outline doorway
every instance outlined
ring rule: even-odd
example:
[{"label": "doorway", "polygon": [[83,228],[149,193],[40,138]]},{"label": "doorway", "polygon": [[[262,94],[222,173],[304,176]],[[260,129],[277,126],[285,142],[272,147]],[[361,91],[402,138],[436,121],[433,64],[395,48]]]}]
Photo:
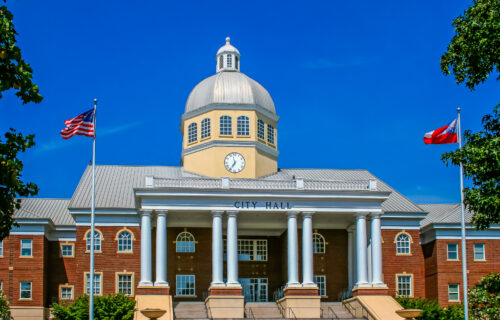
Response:
[{"label": "doorway", "polygon": [[246,302],[268,302],[268,278],[240,278],[239,280],[241,284],[244,297]]}]

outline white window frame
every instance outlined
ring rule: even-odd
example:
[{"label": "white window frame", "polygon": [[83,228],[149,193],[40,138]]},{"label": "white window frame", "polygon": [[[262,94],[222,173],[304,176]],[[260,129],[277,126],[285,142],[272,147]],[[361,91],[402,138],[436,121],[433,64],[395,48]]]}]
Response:
[{"label": "white window frame", "polygon": [[[473,247],[474,253],[474,261],[484,261],[486,260],[485,251],[485,244],[483,243],[475,243]],[[481,257],[479,258],[475,257],[479,254],[482,255],[482,259]],[[478,252],[477,248],[480,247],[481,249],[482,250]]]},{"label": "white window frame", "polygon": [[250,136],[250,121],[248,116],[246,116],[242,115],[237,118],[237,135],[240,136]]},{"label": "white window frame", "polygon": [[258,138],[262,140],[265,140],[265,124],[263,120],[259,119],[257,122],[257,128]]},{"label": "white window frame", "polygon": [[[132,272],[117,272],[116,275],[116,293],[122,293],[126,296],[133,296],[134,294],[134,273]],[[125,284],[125,281],[120,281],[120,280],[121,275],[122,276],[130,277],[130,288],[121,287],[121,284]]]},{"label": "white window frame", "polygon": [[206,118],[201,121],[201,139],[209,138],[211,135],[211,122],[210,118]]},{"label": "white window frame", "polygon": [[[196,296],[196,276],[193,274],[177,274],[176,277],[176,296],[184,296],[191,297]],[[187,281],[183,280],[187,278],[191,280],[192,278],[193,288],[182,287],[181,285],[187,284],[189,282]],[[185,294],[184,290],[188,290],[187,294],[186,292]]]},{"label": "white window frame", "polygon": [[276,144],[275,143],[275,129],[273,125],[269,124],[267,126],[267,142],[272,145]]},{"label": "white window frame", "polygon": [[[267,239],[238,239],[238,261],[268,261],[268,244]],[[241,259],[244,254],[243,248],[245,248],[245,255],[249,255],[249,259]],[[225,248],[228,246],[224,246]],[[246,250],[247,248],[250,250]]]},{"label": "white window frame", "polygon": [[[102,244],[103,238],[102,234],[99,230],[95,229],[94,230],[94,252],[97,253],[101,253],[102,251]],[[86,252],[90,252],[91,241],[90,240],[91,234],[91,230],[89,229],[85,235],[86,247]]]},{"label": "white window frame", "polygon": [[399,255],[410,255],[411,253],[411,237],[409,234],[405,233],[401,233],[397,235],[396,242],[396,254]]},{"label": "white window frame", "polygon": [[192,253],[196,252],[196,243],[195,238],[193,234],[187,231],[183,231],[178,234],[175,241],[176,245],[176,252],[185,253]]},{"label": "white window frame", "polygon": [[222,136],[232,136],[232,117],[227,115],[222,115],[219,119],[219,134]]},{"label": "white window frame", "polygon": [[4,253],[3,255],[4,249],[4,241],[2,240],[0,240],[0,257],[3,257]]},{"label": "white window frame", "polygon": [[[61,246],[61,256],[65,258],[74,257],[74,244],[70,243],[62,243]],[[69,254],[65,254],[65,250],[63,249],[66,247],[70,247],[71,249],[71,253]]]},{"label": "white window frame", "polygon": [[[20,256],[23,257],[33,257],[33,240],[31,239],[21,239],[20,242]],[[29,249],[29,254],[23,254],[23,250],[25,249]],[[24,245],[25,243],[29,243],[29,247],[24,247]]]},{"label": "white window frame", "polygon": [[313,235],[313,254],[324,254],[326,250],[326,242],[324,236],[317,232],[314,232]]},{"label": "white window frame", "polygon": [[231,54],[227,54],[227,59],[226,63],[227,61],[227,66],[228,68],[232,68],[232,56]]},{"label": "white window frame", "polygon": [[[413,297],[413,275],[411,274],[396,274],[396,293],[398,297]],[[409,280],[407,281],[402,281],[401,282],[402,278],[405,278]],[[403,285],[407,286],[407,288],[402,288]],[[405,293],[408,292],[408,294]]]},{"label": "white window frame", "polygon": [[[73,300],[74,298],[74,286],[70,285],[60,285],[59,290],[59,296],[61,300]],[[70,292],[69,297],[65,296],[65,294],[68,295],[66,294],[68,293],[63,293],[63,289],[69,289]]]},{"label": "white window frame", "polygon": [[188,143],[193,143],[197,141],[197,123],[194,122],[188,125]]},{"label": "white window frame", "polygon": [[[448,301],[451,302],[459,302],[460,300],[460,285],[457,283],[453,283],[455,284],[448,284]],[[457,298],[458,299],[451,299],[450,296],[452,294],[456,294]],[[456,292],[452,292],[452,286],[455,287],[456,287]]]},{"label": "white window frame", "polygon": [[[32,298],[32,287],[33,289],[32,282],[30,281],[21,281],[20,284],[19,289],[20,287],[20,300],[31,300]],[[23,289],[23,284],[29,284],[29,290],[25,289]],[[29,297],[23,297],[23,292],[29,292]]]},{"label": "white window frame", "polygon": [[[133,252],[133,236],[131,232],[127,230],[123,230],[122,232],[121,230],[117,237],[118,239],[118,252],[122,253],[125,252],[129,252],[127,253]],[[124,234],[128,234],[128,238],[123,238]]]},{"label": "white window frame", "polygon": [[[458,243],[447,243],[447,260],[452,261],[458,261],[459,259],[459,254]],[[456,254],[456,258],[450,258],[450,254],[452,254],[454,253]],[[454,246],[453,245],[455,246],[456,250],[450,250],[450,246]]]},{"label": "white window frame", "polygon": [[318,292],[319,296],[326,297],[326,275],[314,275],[313,278],[314,279],[313,281],[318,287]]},{"label": "white window frame", "polygon": [[[103,274],[102,272],[95,272],[94,275],[94,295],[102,295]],[[84,293],[88,295],[89,295],[90,291],[90,272],[85,272],[84,275]],[[100,284],[98,285],[100,286],[96,286],[96,283]]]}]

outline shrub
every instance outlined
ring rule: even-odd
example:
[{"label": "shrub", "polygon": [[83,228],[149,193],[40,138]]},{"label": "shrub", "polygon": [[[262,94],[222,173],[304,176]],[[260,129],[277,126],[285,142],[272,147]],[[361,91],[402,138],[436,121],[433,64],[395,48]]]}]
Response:
[{"label": "shrub", "polygon": [[486,320],[493,319],[500,319],[500,273],[491,273],[481,279],[479,284],[475,289],[470,289],[468,293],[470,310],[470,315],[475,319],[482,319]]},{"label": "shrub", "polygon": [[437,301],[420,298],[413,299],[407,298],[396,298],[403,308],[408,309],[420,309],[424,311],[421,314],[417,319],[422,320],[441,320],[444,313],[444,309],[440,307]]},{"label": "shrub", "polygon": [[10,319],[11,315],[10,314],[9,304],[3,292],[0,289],[0,319]]},{"label": "shrub", "polygon": [[[102,320],[133,320],[135,304],[135,300],[127,297],[122,294],[115,294],[117,295],[95,296],[94,305],[94,318]],[[70,305],[53,303],[52,308],[52,313],[58,320],[85,320],[89,319],[89,295],[82,295],[76,299],[74,303]]]}]

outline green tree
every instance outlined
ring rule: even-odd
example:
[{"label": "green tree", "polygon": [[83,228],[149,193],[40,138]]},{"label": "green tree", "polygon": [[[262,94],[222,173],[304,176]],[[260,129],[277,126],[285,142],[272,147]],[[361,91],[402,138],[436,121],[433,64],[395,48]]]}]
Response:
[{"label": "green tree", "polygon": [[475,0],[473,5],[468,8],[462,15],[454,19],[452,23],[455,29],[455,35],[452,39],[446,51],[441,58],[441,69],[444,74],[448,75],[453,74],[457,83],[465,83],[468,88],[472,90],[480,83],[484,82],[492,71],[500,72],[500,0]]},{"label": "green tree", "polygon": [[[116,295],[96,296],[95,298],[94,313],[96,319],[107,320],[134,320],[135,300],[127,297],[122,294],[114,294]],[[53,303],[52,308],[52,312],[53,316],[60,320],[87,320],[89,317],[89,295],[82,295],[71,305]]]},{"label": "green tree", "polygon": [[471,312],[471,316],[475,319],[483,319],[487,320],[500,319],[500,273],[490,273],[490,274],[482,278],[479,285],[476,288],[469,290],[468,294]]},{"label": "green tree", "polygon": [[[24,183],[21,179],[21,172],[23,168],[23,164],[17,157],[19,152],[23,152],[34,145],[34,135],[24,136],[12,129],[5,134],[5,141],[0,136],[0,240],[8,235],[13,224],[12,214],[15,210],[20,208],[21,202],[15,199],[20,196],[23,197],[37,194],[38,190],[37,186],[32,183]],[[24,61],[22,57],[20,48],[16,44],[17,42],[16,37],[17,33],[14,27],[12,14],[4,4],[0,8],[0,98],[2,98],[2,92],[9,90],[13,90],[16,96],[20,98],[23,104],[31,102],[37,103],[41,102],[43,98],[39,93],[39,89],[32,81],[32,70],[29,64]]]},{"label": "green tree", "polygon": [[443,154],[442,159],[448,164],[458,165],[462,162],[465,176],[471,179],[473,186],[472,188],[464,188],[464,203],[473,213],[472,223],[479,229],[486,229],[492,224],[500,223],[500,103],[494,110],[493,114],[484,116],[482,122],[483,126],[483,130],[476,133],[466,130],[464,134],[464,144],[463,149]]},{"label": "green tree", "polygon": [[9,304],[3,292],[0,289],[0,319],[10,319],[11,314],[10,313]]}]

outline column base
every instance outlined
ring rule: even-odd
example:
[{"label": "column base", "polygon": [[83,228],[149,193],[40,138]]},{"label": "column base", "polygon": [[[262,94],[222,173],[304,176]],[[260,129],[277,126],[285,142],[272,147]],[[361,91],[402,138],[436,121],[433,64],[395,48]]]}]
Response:
[{"label": "column base", "polygon": [[153,282],[151,281],[140,281],[138,285],[140,287],[151,287],[153,286]]},{"label": "column base", "polygon": [[155,281],[154,286],[157,287],[169,287],[169,286],[168,282],[164,281]]},{"label": "column base", "polygon": [[135,291],[136,296],[137,295],[169,295],[170,293],[170,288],[167,284],[166,286],[138,286]]},{"label": "column base", "polygon": [[385,296],[389,295],[389,291],[388,286],[384,285],[382,286],[374,286],[376,287],[370,286],[365,287],[363,286],[357,286],[353,288],[352,293],[353,291],[353,296],[370,295],[385,295]]},{"label": "column base", "polygon": [[318,286],[313,286],[315,287],[286,287],[284,290],[284,296],[319,296]]},{"label": "column base", "polygon": [[[285,297],[277,301],[277,302],[284,311],[284,317],[289,319],[294,318],[306,318],[310,319],[315,318],[321,318],[321,297],[317,295],[317,288],[316,290],[316,295],[286,295],[285,291]],[[309,287],[307,290],[311,290]]]},{"label": "column base", "polygon": [[242,288],[241,286],[237,287],[231,286],[225,287],[227,286],[212,286],[209,288],[209,292],[210,296],[230,295],[233,296],[242,296]]},{"label": "column base", "polygon": [[[207,308],[209,311],[209,318],[217,319],[224,318],[244,318],[244,297],[241,293],[241,288],[239,289],[240,294],[236,295],[224,294],[212,294],[214,288],[210,288],[210,294],[205,301]],[[223,290],[221,289],[215,289],[218,290]]]},{"label": "column base", "polygon": [[141,292],[141,288],[138,287],[135,297],[136,303],[136,307],[134,319],[139,320],[150,320],[141,313],[141,310],[150,309],[159,309],[167,311],[163,316],[156,319],[161,320],[173,320],[173,315],[172,296],[168,294],[169,287],[161,287],[157,289],[153,289],[154,287],[150,288],[142,288],[142,289],[146,291]]}]

